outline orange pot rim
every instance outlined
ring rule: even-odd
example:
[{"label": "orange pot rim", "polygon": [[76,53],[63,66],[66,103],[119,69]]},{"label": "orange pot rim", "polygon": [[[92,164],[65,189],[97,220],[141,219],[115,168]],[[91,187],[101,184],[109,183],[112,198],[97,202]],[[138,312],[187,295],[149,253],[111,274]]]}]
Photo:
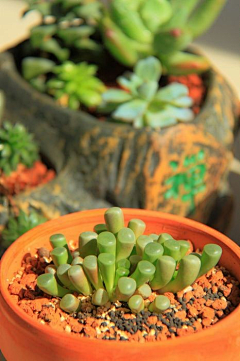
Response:
[{"label": "orange pot rim", "polygon": [[[0,282],[2,297],[14,313],[23,321],[30,324],[34,328],[50,337],[63,337],[68,340],[77,347],[81,344],[83,344],[87,347],[96,345],[100,342],[106,342],[106,340],[92,339],[85,337],[80,337],[77,335],[57,330],[54,330],[41,324],[29,316],[19,307],[14,303],[12,301],[7,287],[3,288],[5,281],[2,270],[7,259],[13,249],[24,239],[26,234],[30,235],[38,230],[43,230],[46,226],[50,226],[60,218],[51,220],[32,229],[17,239],[8,249],[3,256],[0,265]],[[179,222],[184,225],[200,232],[198,233],[206,233],[218,239],[222,242],[240,258],[240,247],[226,236],[214,229],[193,220],[183,217],[162,212],[126,208],[122,208],[125,215],[129,215],[140,216],[147,213],[147,215],[175,222]],[[234,324],[234,317],[240,318],[240,304],[229,315],[207,329],[182,337],[177,337],[173,339],[162,341],[154,341],[154,344],[161,346],[161,349],[167,347],[176,347],[180,344],[188,344],[199,338],[207,338],[216,333],[223,332],[223,328],[228,325]],[[87,210],[73,213],[60,217],[63,220],[80,215],[82,216],[91,214],[93,216],[102,216],[106,210],[106,208],[101,209]],[[152,346],[152,342],[141,343],[137,341],[133,343],[138,345],[139,348],[145,349]],[[125,349],[132,348],[132,342],[128,342],[123,344]],[[111,345],[119,344],[120,341],[111,340]]]}]

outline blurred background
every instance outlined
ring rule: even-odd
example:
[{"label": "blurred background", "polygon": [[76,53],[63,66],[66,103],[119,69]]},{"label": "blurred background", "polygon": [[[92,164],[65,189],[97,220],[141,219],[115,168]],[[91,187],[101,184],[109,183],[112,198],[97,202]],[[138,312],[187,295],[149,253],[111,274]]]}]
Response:
[{"label": "blurred background", "polygon": [[[239,59],[240,53],[240,31],[239,26],[240,4],[240,0],[229,0],[221,14],[213,26],[205,35],[198,39],[196,43],[202,50],[212,61],[221,72],[230,82],[240,97],[240,63]],[[230,175],[230,185],[234,200],[232,220],[227,233],[228,236],[240,245],[240,176],[232,173]],[[235,157],[240,160],[240,135],[239,133],[234,145],[235,149]],[[3,360],[0,352],[0,359]]]},{"label": "blurred background", "polygon": [[[240,0],[229,0],[217,20],[208,32],[198,39],[196,43],[229,81],[236,91],[240,99],[240,23],[239,19],[240,15]],[[230,175],[230,186],[234,196],[234,208],[231,222],[229,230],[227,233],[228,236],[240,245],[240,176],[232,173]],[[239,133],[235,142],[235,157],[240,160],[240,133]]]}]

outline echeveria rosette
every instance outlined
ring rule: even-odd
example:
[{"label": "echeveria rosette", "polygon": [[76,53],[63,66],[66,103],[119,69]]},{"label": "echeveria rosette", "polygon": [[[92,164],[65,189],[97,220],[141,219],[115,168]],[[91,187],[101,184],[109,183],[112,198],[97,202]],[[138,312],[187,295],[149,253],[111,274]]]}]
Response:
[{"label": "echeveria rosette", "polygon": [[114,120],[131,124],[136,128],[148,127],[155,128],[161,128],[173,125],[179,122],[187,122],[192,120],[194,115],[191,109],[188,108],[192,106],[193,101],[188,95],[188,89],[185,85],[177,83],[173,83],[164,87],[159,89],[159,82],[162,72],[161,62],[155,57],[149,57],[139,61],[134,68],[134,73],[127,73],[116,80],[122,89],[108,89],[102,95],[103,100],[99,110],[105,113],[111,113],[110,117]]},{"label": "echeveria rosette", "polygon": [[10,217],[6,227],[2,232],[2,246],[5,248],[9,247],[15,240],[28,231],[33,228],[47,221],[47,219],[43,216],[35,211],[30,211],[29,214],[25,213],[23,210],[20,210],[19,214],[17,217],[13,217],[15,216]]},{"label": "echeveria rosette", "polygon": [[154,55],[160,59],[164,67],[164,72],[171,74],[185,74],[206,71],[209,67],[209,63],[205,57],[184,52],[192,41],[206,31],[211,25],[225,4],[226,0],[202,0],[183,0],[179,1],[157,0],[139,0],[135,1],[119,0],[112,0],[106,8],[101,23],[101,29],[104,42],[106,47],[119,62],[130,67],[134,66],[138,60],[144,58],[149,55]]},{"label": "echeveria rosette", "polygon": [[75,64],[69,60],[61,65],[55,67],[52,71],[54,75],[47,83],[47,92],[57,99],[59,103],[75,110],[84,106],[88,108],[94,108],[101,104],[102,100],[102,94],[105,90],[105,87],[101,80],[96,77],[97,68],[95,65],[91,65],[84,62],[77,64]]},{"label": "echeveria rosette", "polygon": [[[43,291],[53,296],[63,297],[59,307],[69,313],[77,312],[81,304],[77,293],[89,298],[94,306],[103,306],[110,302],[126,302],[133,313],[137,313],[148,308],[151,312],[162,313],[171,306],[168,297],[159,294],[170,292],[175,293],[194,283],[196,279],[206,273],[218,263],[222,252],[221,247],[215,244],[209,244],[205,245],[201,254],[196,253],[188,254],[190,246],[189,241],[179,240],[174,240],[170,234],[164,233],[160,234],[152,233],[148,235],[143,234],[146,226],[144,222],[138,219],[131,219],[126,228],[122,210],[116,206],[105,212],[105,224],[95,225],[94,230],[99,232],[86,231],[81,233],[79,237],[79,248],[71,253],[70,257],[66,239],[63,234],[54,234],[49,238],[54,250],[50,252],[54,265],[48,264],[45,270],[45,274],[40,276],[38,280],[38,287]],[[152,300],[149,305],[150,295]],[[153,290],[158,293],[152,294]]]},{"label": "echeveria rosette", "polygon": [[5,121],[0,129],[0,170],[6,175],[10,175],[11,172],[16,170],[18,165],[21,164],[25,165],[28,168],[32,167],[35,161],[39,160],[39,148],[37,144],[34,140],[32,134],[30,134],[24,126],[20,124],[13,125],[9,122]]}]

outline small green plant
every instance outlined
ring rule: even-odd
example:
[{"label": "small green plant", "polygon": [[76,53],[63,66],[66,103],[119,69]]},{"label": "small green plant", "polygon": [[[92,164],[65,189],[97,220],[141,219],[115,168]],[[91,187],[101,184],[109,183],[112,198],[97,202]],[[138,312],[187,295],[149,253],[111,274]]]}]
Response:
[{"label": "small green plant", "polygon": [[33,163],[39,158],[38,153],[38,146],[34,141],[32,136],[23,125],[19,124],[12,125],[10,122],[5,121],[0,131],[0,169],[5,175],[9,175],[13,171],[17,169],[18,164],[23,164],[27,167],[32,167]]},{"label": "small green plant", "polygon": [[64,0],[42,1],[29,0],[29,10],[37,10],[43,15],[43,24],[35,27],[31,30],[30,43],[34,51],[38,51],[53,56],[56,61],[61,62],[66,61],[70,57],[71,53],[80,49],[96,51],[100,49],[100,45],[93,37],[97,29],[97,23],[101,16],[101,12],[102,6],[101,1],[91,0],[80,0],[74,1]]},{"label": "small green plant", "polygon": [[113,302],[117,301],[127,302],[130,309],[137,313],[147,307],[151,312],[162,313],[171,306],[168,297],[159,294],[150,304],[146,300],[154,290],[162,294],[166,292],[177,292],[192,284],[196,279],[204,274],[217,264],[221,256],[222,251],[221,247],[215,244],[209,244],[204,247],[202,254],[187,254],[190,246],[189,242],[183,240],[177,241],[169,234],[164,233],[159,235],[155,234],[143,235],[146,227],[145,223],[138,219],[129,220],[128,227],[124,227],[124,217],[120,208],[114,206],[105,212],[105,224],[96,225],[93,231],[87,231],[80,234],[78,251],[70,252],[66,238],[61,234],[54,234],[49,238],[53,249],[50,253],[53,263],[47,266],[44,273],[38,277],[37,284],[40,289],[49,295],[61,297],[60,308],[69,313],[76,312],[81,309],[81,300],[76,296],[79,294],[91,297],[92,303],[97,306],[103,306],[109,301]]},{"label": "small green plant", "polygon": [[148,126],[155,128],[163,127],[175,124],[179,121],[187,122],[193,119],[193,113],[189,108],[192,104],[192,100],[188,95],[188,89],[185,85],[177,83],[173,83],[160,89],[158,84],[161,76],[162,70],[160,61],[154,57],[150,57],[138,61],[135,67],[133,73],[128,73],[124,76],[118,78],[117,82],[122,89],[109,89],[102,94],[103,102],[100,108],[101,111],[106,113],[111,112],[111,117],[116,120],[129,123],[138,128]]},{"label": "small green plant", "polygon": [[102,93],[105,89],[104,85],[95,75],[98,68],[94,65],[90,65],[84,62],[77,64],[69,61],[57,66],[52,70],[55,76],[47,82],[47,87],[49,94],[53,95],[57,99],[61,101],[62,98],[65,98],[65,102],[68,107],[72,109],[79,109],[83,105],[89,108],[98,106],[102,100]]},{"label": "small green plant", "polygon": [[33,54],[24,58],[22,62],[22,73],[24,78],[39,91],[43,92],[47,91],[46,81],[48,80],[48,73],[54,72],[55,66],[63,63],[71,59],[78,63],[89,58],[94,58],[99,57],[102,50],[102,46],[99,41],[98,28],[97,24],[101,17],[102,5],[100,1],[94,0],[78,0],[74,1],[64,0],[43,1],[39,0],[29,0],[29,10],[37,10],[42,14],[43,20],[43,24],[35,27],[31,30],[28,53]]},{"label": "small green plant", "polygon": [[10,217],[6,227],[3,231],[2,234],[2,247],[7,248],[18,238],[25,233],[31,229],[45,222],[47,219],[35,211],[30,211],[29,214],[26,213],[22,210],[20,210],[19,214],[17,217],[13,217],[15,216]]},{"label": "small green plant", "polygon": [[121,63],[128,66],[133,66],[140,59],[152,55],[157,56],[161,61],[164,67],[164,72],[172,74],[182,74],[206,71],[209,66],[207,59],[202,56],[192,54],[184,52],[191,42],[209,28],[225,4],[226,0],[182,0],[138,0],[134,1],[124,0],[112,0],[105,9],[104,16],[101,23],[102,32],[105,45],[115,58]]}]

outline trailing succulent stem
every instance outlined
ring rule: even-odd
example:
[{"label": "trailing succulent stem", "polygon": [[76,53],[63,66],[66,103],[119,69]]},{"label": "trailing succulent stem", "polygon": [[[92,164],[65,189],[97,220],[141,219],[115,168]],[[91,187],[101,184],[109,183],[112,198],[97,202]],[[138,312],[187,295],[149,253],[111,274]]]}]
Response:
[{"label": "trailing succulent stem", "polygon": [[33,139],[33,135],[29,133],[23,125],[19,124],[12,125],[10,122],[5,121],[0,129],[0,172],[2,172],[6,175],[10,175],[11,172],[16,170],[18,165],[22,164],[29,168],[33,166],[34,162],[39,159],[39,149],[37,145]]},{"label": "trailing succulent stem", "polygon": [[[109,115],[113,120],[132,124],[135,128],[140,128],[145,126],[149,126],[153,128],[160,128],[176,124],[178,122],[187,122],[193,119],[193,112],[189,108],[192,104],[192,100],[188,95],[188,89],[185,85],[177,83],[173,83],[159,89],[159,82],[162,72],[162,67],[160,61],[154,57],[150,57],[138,61],[134,68],[133,73],[127,73],[117,79],[120,89],[108,89],[102,95],[103,101],[98,110]],[[141,225],[137,225],[132,223],[133,230],[137,229],[141,229]]]},{"label": "trailing succulent stem", "polygon": [[124,217],[121,208],[113,207],[106,211],[104,216],[106,224],[99,224],[94,227],[95,232],[89,231],[82,232],[79,237],[79,248],[73,252],[69,250],[65,236],[61,234],[55,234],[50,237],[50,242],[53,248],[50,254],[54,264],[50,264],[45,268],[45,273],[39,276],[37,282],[39,288],[46,293],[53,296],[62,297],[60,308],[69,313],[77,312],[82,306],[78,294],[91,297],[92,303],[97,306],[102,306],[109,302],[127,302],[131,311],[137,313],[148,307],[150,312],[161,313],[170,307],[169,298],[164,295],[157,295],[150,304],[148,299],[154,291],[158,293],[177,292],[192,284],[198,278],[215,266],[221,257],[222,249],[216,244],[206,244],[201,254],[188,254],[190,246],[188,241],[176,240],[168,233],[144,235],[146,225],[142,220],[136,219],[129,220],[128,227],[124,227]]}]

